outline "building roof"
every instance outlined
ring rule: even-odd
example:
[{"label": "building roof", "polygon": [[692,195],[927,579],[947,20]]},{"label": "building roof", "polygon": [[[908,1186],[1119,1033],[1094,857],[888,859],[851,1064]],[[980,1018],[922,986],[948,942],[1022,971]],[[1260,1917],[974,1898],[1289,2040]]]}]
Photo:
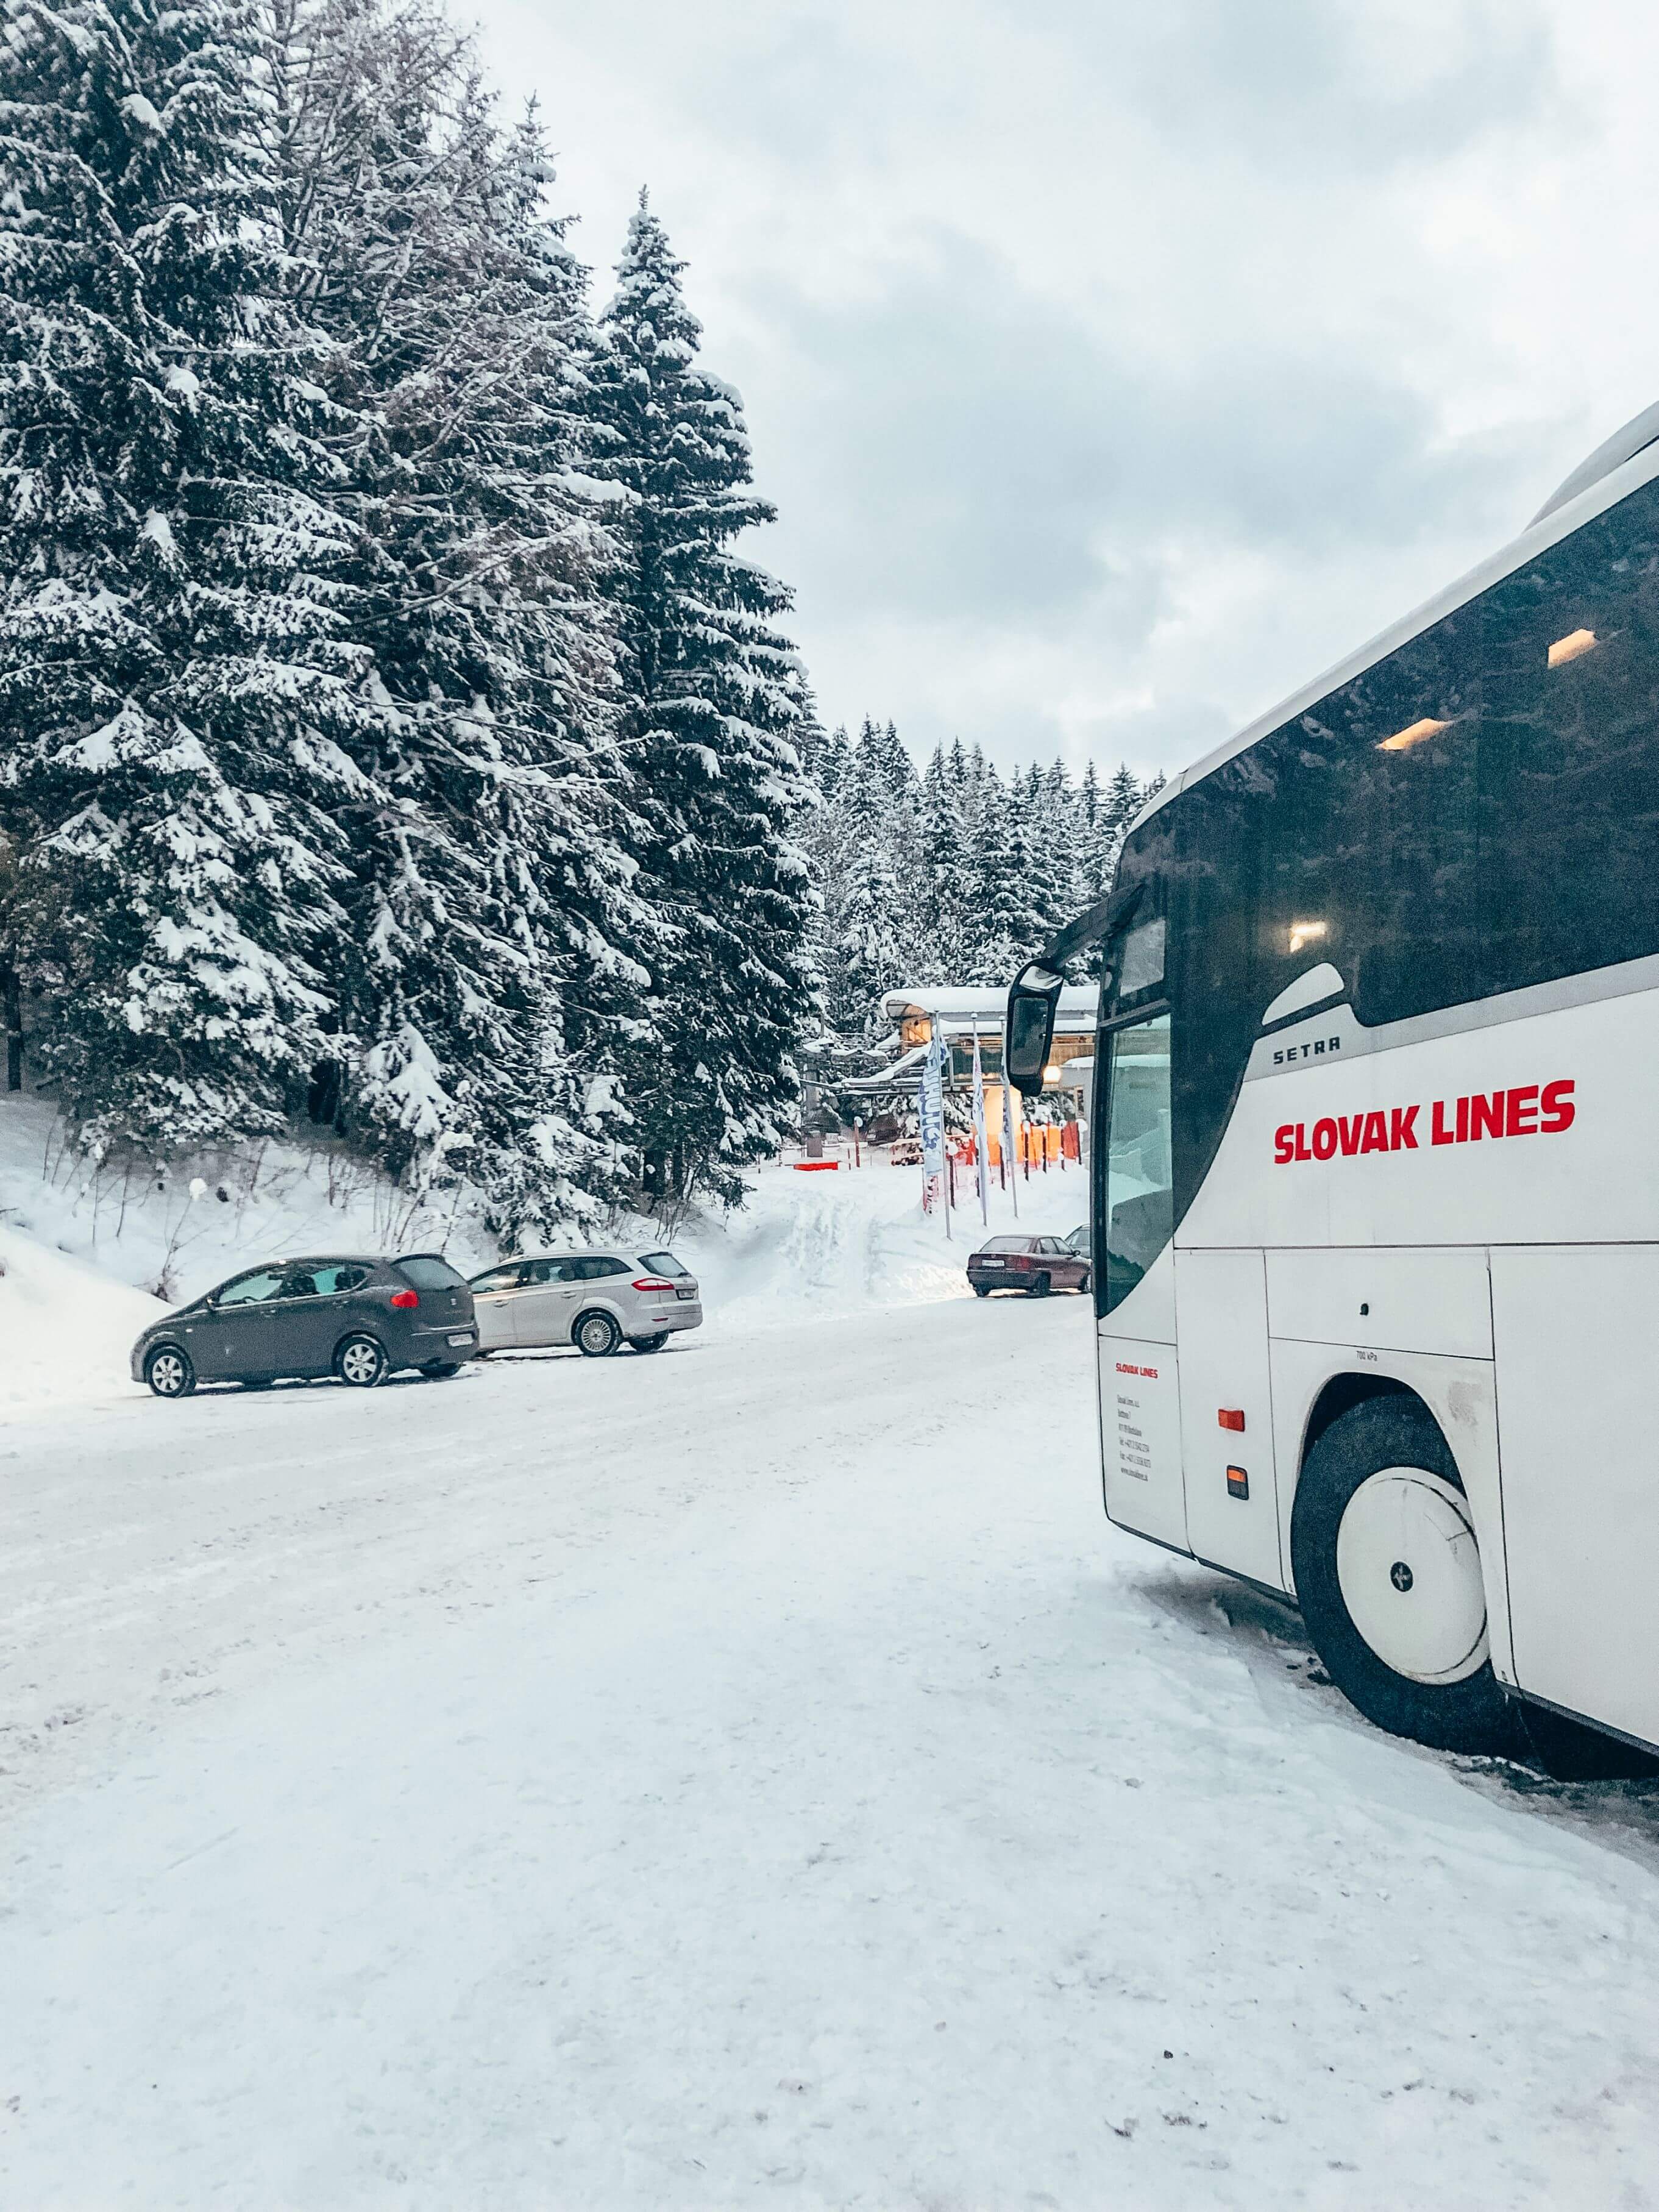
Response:
[{"label": "building roof", "polygon": [[[884,994],[880,1003],[884,1018],[896,1022],[921,1017],[937,1023],[944,1034],[970,1033],[976,1023],[981,1037],[1000,1036],[1006,1011],[1007,991],[1005,986],[948,986],[945,987],[902,987]],[[1056,1022],[1092,1024],[1099,997],[1095,985],[1062,987]]]}]

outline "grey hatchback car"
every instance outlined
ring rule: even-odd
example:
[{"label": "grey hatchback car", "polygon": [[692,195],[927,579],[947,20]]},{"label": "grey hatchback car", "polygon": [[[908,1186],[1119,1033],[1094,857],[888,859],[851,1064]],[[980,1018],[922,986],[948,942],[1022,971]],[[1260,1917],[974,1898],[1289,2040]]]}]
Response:
[{"label": "grey hatchback car", "polygon": [[702,1320],[699,1285],[672,1252],[659,1249],[629,1257],[623,1247],[519,1259],[486,1271],[471,1280],[483,1354],[507,1349],[575,1345],[586,1357],[606,1357],[625,1341],[641,1352],[659,1352],[673,1333],[699,1327]]},{"label": "grey hatchback car", "polygon": [[464,1278],[437,1254],[394,1258],[337,1255],[288,1260],[244,1272],[146,1329],[132,1349],[131,1375],[163,1399],[186,1397],[200,1382],[235,1382],[255,1387],[281,1379],[335,1376],[350,1388],[370,1389],[399,1369],[414,1369],[431,1377],[453,1376],[479,1348],[472,1298]]}]

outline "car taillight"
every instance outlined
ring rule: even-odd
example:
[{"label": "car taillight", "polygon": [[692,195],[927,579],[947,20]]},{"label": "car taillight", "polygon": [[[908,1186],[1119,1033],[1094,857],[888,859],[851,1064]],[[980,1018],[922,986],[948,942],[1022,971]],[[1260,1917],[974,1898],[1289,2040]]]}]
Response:
[{"label": "car taillight", "polygon": [[672,1292],[676,1287],[671,1279],[655,1277],[647,1277],[635,1279],[631,1285],[636,1291],[662,1294]]},{"label": "car taillight", "polygon": [[404,1289],[392,1293],[390,1302],[392,1308],[404,1310],[416,1309],[419,1304],[419,1295],[414,1289]]}]

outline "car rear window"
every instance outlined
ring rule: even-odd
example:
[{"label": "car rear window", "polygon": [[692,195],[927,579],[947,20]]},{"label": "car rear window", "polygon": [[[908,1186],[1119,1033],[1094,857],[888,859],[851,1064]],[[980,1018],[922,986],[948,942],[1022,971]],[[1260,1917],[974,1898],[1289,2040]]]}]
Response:
[{"label": "car rear window", "polygon": [[684,1266],[671,1251],[660,1250],[641,1255],[640,1265],[645,1269],[666,1276],[689,1277],[690,1271]]},{"label": "car rear window", "polygon": [[614,1257],[593,1255],[576,1261],[574,1272],[578,1279],[592,1280],[624,1274],[629,1272],[625,1263]]},{"label": "car rear window", "polygon": [[405,1279],[419,1291],[465,1287],[465,1279],[446,1261],[434,1255],[424,1255],[399,1259],[395,1264]]},{"label": "car rear window", "polygon": [[1035,1240],[1028,1237],[1016,1236],[1002,1236],[990,1238],[981,1249],[989,1253],[1024,1253],[1033,1249]]}]

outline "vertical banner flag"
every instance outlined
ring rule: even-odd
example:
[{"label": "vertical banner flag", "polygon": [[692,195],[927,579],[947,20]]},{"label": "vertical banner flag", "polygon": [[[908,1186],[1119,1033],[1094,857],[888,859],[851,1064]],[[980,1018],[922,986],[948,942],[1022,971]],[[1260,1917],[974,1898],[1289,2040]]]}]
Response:
[{"label": "vertical banner flag", "polygon": [[1015,1218],[1018,1218],[1018,1168],[1019,1163],[1018,1130],[1019,1110],[1014,1087],[1008,1079],[1006,1065],[1006,1046],[1005,1038],[1003,1079],[1004,1134],[1003,1141],[1004,1155],[1008,1165],[1008,1177]]},{"label": "vertical banner flag", "polygon": [[972,1097],[975,1138],[978,1170],[978,1184],[982,1224],[988,1225],[988,1149],[986,1124],[984,1092],[976,1017],[973,1034]]},{"label": "vertical banner flag", "polygon": [[919,1122],[924,1176],[923,1211],[932,1213],[942,1204],[945,1206],[947,1233],[949,1227],[944,1141],[943,1103],[944,1048],[937,1020],[923,1065],[919,1097]]}]

